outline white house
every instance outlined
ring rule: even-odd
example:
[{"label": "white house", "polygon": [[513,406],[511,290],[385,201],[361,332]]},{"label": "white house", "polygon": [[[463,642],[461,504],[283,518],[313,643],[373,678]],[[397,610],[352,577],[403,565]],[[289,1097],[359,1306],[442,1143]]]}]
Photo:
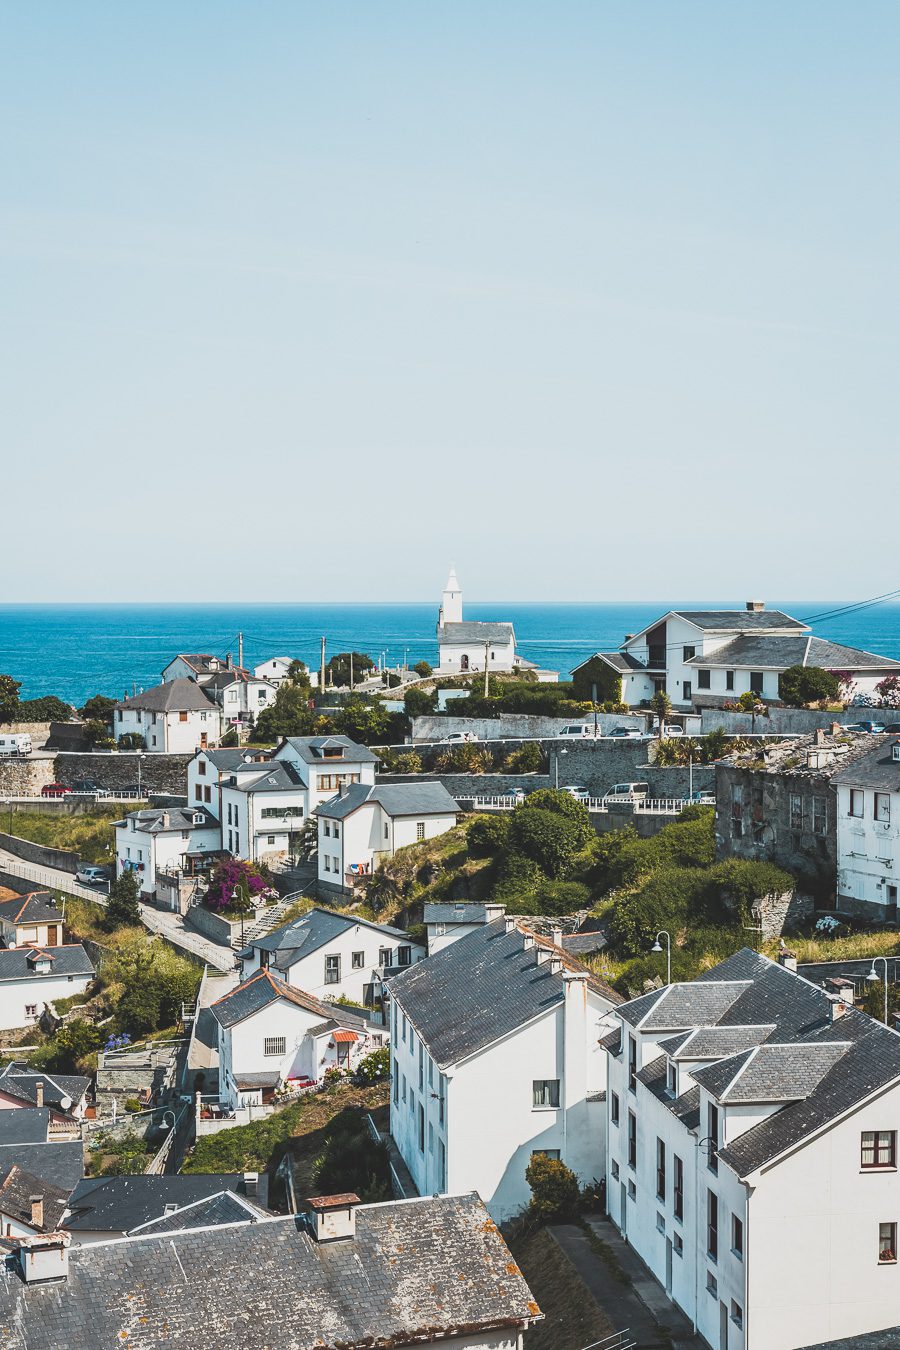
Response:
[{"label": "white house", "polygon": [[199,748],[216,745],[221,735],[222,714],[216,704],[194,680],[180,677],[170,680],[125,700],[117,705],[113,715],[113,727],[116,740],[127,734],[137,734],[143,737],[146,750],[156,753],[192,753]]},{"label": "white house", "polygon": [[222,849],[220,825],[206,807],[178,807],[152,808],[131,813],[122,820],[115,822],[116,853],[116,876],[130,870],[138,875],[142,898],[151,898],[156,894],[158,873],[172,874],[185,870],[187,859],[199,860],[204,855],[217,853]]},{"label": "white house", "polygon": [[221,794],[221,784],[234,775],[259,774],[269,760],[268,751],[242,747],[199,751],[187,765],[187,787],[188,805],[204,808],[218,820],[222,819]]},{"label": "white house", "polygon": [[274,702],[277,690],[273,684],[241,668],[226,666],[226,668],[200,680],[204,692],[221,708],[224,727],[250,728],[254,725],[259,714]]},{"label": "white house", "polygon": [[37,891],[0,902],[0,945],[7,947],[21,946],[31,944],[43,947],[60,945],[63,941],[63,912],[57,907],[54,897],[45,891]]},{"label": "white house", "polygon": [[199,682],[225,668],[228,663],[227,659],[207,653],[179,653],[162,670],[161,677],[163,683],[184,678]]},{"label": "white house", "polygon": [[94,978],[94,968],[83,946],[79,943],[58,945],[44,949],[34,946],[0,950],[0,1031],[31,1026],[37,1022],[47,1003],[83,992]]},{"label": "white house", "polygon": [[426,928],[428,957],[432,956],[457,940],[478,928],[502,918],[505,912],[505,906],[501,904],[461,902],[428,903],[424,904],[424,921]]},{"label": "white house", "polygon": [[615,1009],[617,1027],[603,1041],[609,1059],[607,1204],[611,1216],[673,1301],[682,1308],[714,1350],[792,1350],[897,1325],[900,1282],[896,1228],[900,1218],[900,1174],[897,1169],[897,1130],[900,1119],[900,1036],[794,973],[795,959],[786,951],[780,965],[746,948],[691,982],[659,988]]},{"label": "white house", "polygon": [[898,915],[898,887],[900,883],[900,738],[877,737],[878,744],[867,755],[856,759],[832,778],[836,793],[838,904],[841,909],[865,918],[896,924]]},{"label": "white house", "polygon": [[316,813],[320,804],[330,799],[343,787],[355,784],[374,785],[378,757],[369,749],[353,742],[346,736],[331,735],[327,736],[287,737],[277,746],[272,758],[294,764],[301,780],[308,790],[307,817]]},{"label": "white house", "polygon": [[554,682],[558,680],[558,672],[543,670],[517,654],[513,625],[509,622],[464,621],[463,616],[462,595],[455,569],[451,568],[442,597],[437,626],[439,660],[436,673],[443,675],[489,670],[504,674],[518,670],[533,670],[540,682]]},{"label": "white house", "polygon": [[561,1158],[585,1184],[604,1175],[606,1059],[599,1043],[609,1012],[622,999],[554,943],[521,930],[511,916],[479,928],[435,955],[390,980],[392,1067],[391,1134],[421,1194],[477,1190],[498,1222],[520,1211],[531,1197],[524,1173],[535,1152]]},{"label": "white house", "polygon": [[295,764],[288,759],[250,766],[246,765],[222,779],[220,787],[222,846],[238,856],[256,861],[272,862],[293,853],[305,826],[309,792]]},{"label": "white house", "polygon": [[370,922],[352,914],[340,914],[331,909],[315,907],[303,916],[256,939],[239,955],[241,978],[245,979],[260,969],[268,969],[291,986],[302,989],[315,996],[333,999],[345,998],[367,1008],[380,1009],[382,1005],[384,980],[390,972],[405,968],[426,957],[425,948],[400,929]]},{"label": "white house", "polygon": [[768,702],[779,699],[779,675],[793,665],[816,666],[847,675],[853,693],[869,693],[887,674],[900,674],[900,662],[813,637],[807,624],[779,611],[767,611],[762,601],[748,601],[744,610],[673,610],[635,634],[627,635],[619,652],[598,652],[593,659],[603,660],[621,680],[621,700],[635,707],[650,700],[657,690],[665,690],[676,707],[691,708],[698,704],[712,705],[738,699],[742,693],[753,692]]},{"label": "white house", "polygon": [[336,1004],[325,1003],[283,981],[268,970],[261,970],[211,1005],[218,1027],[219,1071],[219,1099],[233,1109],[271,1104],[276,1091],[286,1085],[304,1085],[320,1082],[329,1068],[349,1070],[366,1055],[384,1043],[387,1032]]},{"label": "white house", "polygon": [[318,835],[318,880],[321,887],[334,891],[350,892],[357,878],[370,874],[379,860],[391,856],[399,848],[440,835],[457,825],[458,805],[441,782],[368,786],[360,784],[342,788],[337,796],[319,806],[317,813]]}]

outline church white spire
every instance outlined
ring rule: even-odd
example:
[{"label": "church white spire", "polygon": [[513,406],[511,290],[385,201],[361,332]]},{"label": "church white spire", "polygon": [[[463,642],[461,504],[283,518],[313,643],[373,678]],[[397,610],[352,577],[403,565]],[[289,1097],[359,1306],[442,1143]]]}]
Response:
[{"label": "church white spire", "polygon": [[455,567],[451,565],[447,582],[442,595],[442,602],[439,621],[442,626],[448,623],[457,623],[462,621],[462,594],[456,574]]}]

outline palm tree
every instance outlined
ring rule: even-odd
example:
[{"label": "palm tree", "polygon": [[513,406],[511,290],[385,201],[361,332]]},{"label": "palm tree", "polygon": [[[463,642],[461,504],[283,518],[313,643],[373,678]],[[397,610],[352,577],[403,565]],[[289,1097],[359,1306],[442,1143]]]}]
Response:
[{"label": "palm tree", "polygon": [[658,689],[651,700],[651,707],[658,718],[659,726],[659,738],[663,739],[665,723],[672,711],[672,703],[665,689]]}]

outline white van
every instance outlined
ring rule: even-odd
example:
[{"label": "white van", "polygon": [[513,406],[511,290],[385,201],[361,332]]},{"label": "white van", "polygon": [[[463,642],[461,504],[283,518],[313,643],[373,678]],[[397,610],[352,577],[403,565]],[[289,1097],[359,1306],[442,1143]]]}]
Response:
[{"label": "white van", "polygon": [[32,754],[32,739],[29,734],[17,733],[0,734],[0,755],[7,756],[26,756]]},{"label": "white van", "polygon": [[595,733],[593,727],[589,725],[579,724],[571,724],[563,727],[557,734],[557,738],[563,738],[568,739],[593,737]]},{"label": "white van", "polygon": [[646,798],[649,794],[649,784],[645,782],[625,782],[614,784],[610,790],[605,794],[606,798],[611,798],[615,800],[635,800],[641,798]]}]

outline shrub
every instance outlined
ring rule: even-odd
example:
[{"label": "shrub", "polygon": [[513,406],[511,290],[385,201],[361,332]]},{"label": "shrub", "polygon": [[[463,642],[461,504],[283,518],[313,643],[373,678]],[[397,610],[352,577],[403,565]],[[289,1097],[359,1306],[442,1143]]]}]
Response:
[{"label": "shrub", "polygon": [[577,882],[543,880],[538,884],[533,895],[540,914],[551,916],[568,915],[590,908],[591,900],[590,890],[587,885]]},{"label": "shrub", "polygon": [[575,825],[580,848],[584,848],[595,835],[588,810],[584,803],[576,799],[569,793],[551,789],[540,789],[529,796],[521,810],[539,809],[553,812],[566,818]]},{"label": "shrub", "polygon": [[649,875],[635,891],[619,897],[609,917],[608,934],[611,946],[620,954],[630,956],[646,953],[660,928],[666,928],[675,935],[688,923],[707,917],[709,879],[703,869],[660,867]]},{"label": "shrub", "polygon": [[235,858],[226,858],[216,865],[211,875],[209,887],[205,902],[208,908],[219,913],[226,911],[245,913],[253,909],[255,905],[271,888],[271,876],[266,866]]},{"label": "shrub", "polygon": [[540,745],[536,742],[528,742],[511,751],[505,760],[504,767],[509,773],[526,773],[539,772],[545,765],[545,757]]},{"label": "shrub", "polygon": [[60,1073],[77,1073],[85,1070],[92,1071],[96,1063],[95,1056],[103,1041],[103,1035],[94,1024],[82,1019],[74,1019],[59,1028],[52,1040],[29,1057],[29,1065],[34,1068]]},{"label": "shrub", "polygon": [[799,707],[822,700],[831,701],[838,696],[840,689],[840,682],[836,675],[819,667],[812,666],[794,665],[785,670],[781,675],[779,681],[779,694],[782,700],[792,706]]},{"label": "shrub", "polygon": [[123,734],[118,737],[117,744],[119,749],[127,751],[136,750],[142,750],[146,749],[144,737],[139,733],[132,732]]},{"label": "shrub", "polygon": [[467,833],[468,852],[474,857],[495,857],[506,847],[509,831],[509,819],[498,814],[492,815],[477,815],[468,828]]},{"label": "shrub", "polygon": [[316,1164],[316,1184],[320,1194],[340,1194],[354,1191],[366,1203],[389,1199],[391,1191],[389,1153],[385,1144],[374,1139],[366,1127],[362,1112],[347,1107],[337,1115],[326,1128],[326,1145]]},{"label": "shrub", "polygon": [[552,1159],[539,1152],[533,1154],[526,1170],[526,1180],[532,1192],[530,1211],[539,1222],[545,1223],[570,1221],[578,1215],[580,1204],[580,1191],[576,1175],[558,1159]]},{"label": "shrub", "polygon": [[141,924],[141,913],[139,899],[140,886],[137,874],[130,869],[122,873],[112,884],[104,917],[104,926],[111,931],[120,927]]},{"label": "shrub", "polygon": [[426,660],[422,660],[413,665],[413,671],[422,678],[427,678],[434,674],[431,666]]},{"label": "shrub", "polygon": [[16,720],[22,722],[36,722],[67,721],[72,718],[74,711],[72,706],[55,696],[51,695],[20,702],[16,710]]},{"label": "shrub", "polygon": [[582,834],[578,822],[552,809],[542,809],[528,805],[521,807],[514,812],[509,828],[509,849],[532,860],[550,877],[561,878],[565,876],[582,847]]},{"label": "shrub", "polygon": [[388,1076],[390,1072],[390,1062],[391,1058],[389,1046],[383,1046],[363,1058],[356,1067],[356,1074],[367,1083],[371,1083]]},{"label": "shrub", "polygon": [[416,751],[407,751],[397,754],[395,762],[395,772],[402,774],[417,774],[422,772],[423,766],[421,757]]},{"label": "shrub", "polygon": [[141,1104],[138,1098],[129,1098],[124,1101],[124,1108],[126,1112],[135,1113],[140,1112],[141,1108]]},{"label": "shrub", "polygon": [[426,690],[413,686],[404,693],[404,709],[407,716],[412,718],[433,713],[437,707],[438,695],[436,690]]}]

